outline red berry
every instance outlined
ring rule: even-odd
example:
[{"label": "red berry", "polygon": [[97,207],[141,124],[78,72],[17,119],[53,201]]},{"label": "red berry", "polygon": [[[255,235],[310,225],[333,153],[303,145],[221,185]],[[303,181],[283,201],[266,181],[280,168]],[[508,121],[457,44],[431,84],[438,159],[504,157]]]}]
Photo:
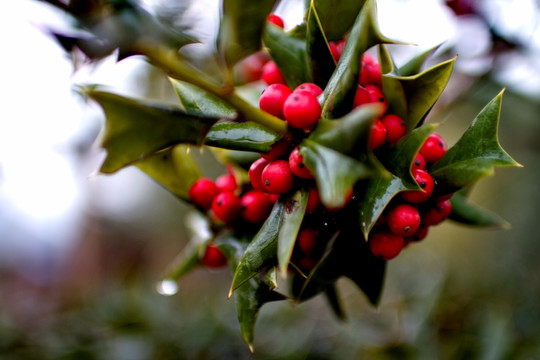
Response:
[{"label": "red berry", "polygon": [[211,180],[203,177],[196,180],[194,184],[190,188],[189,192],[189,196],[192,202],[196,205],[205,210],[210,209],[213,199],[219,194],[219,190],[215,183]]},{"label": "red berry", "polygon": [[362,58],[362,65],[359,82],[363,85],[375,85],[380,87],[382,83],[381,67],[369,54],[365,54]]},{"label": "red berry", "polygon": [[269,199],[272,204],[275,204],[278,199],[279,199],[280,195],[281,194],[267,194],[267,195]]},{"label": "red berry", "polygon": [[452,206],[450,200],[446,200],[435,203],[433,207],[426,211],[422,216],[422,223],[429,226],[438,225],[447,218],[451,214],[452,210]]},{"label": "red berry", "polygon": [[252,190],[254,191],[249,191],[241,197],[242,212],[242,216],[244,220],[250,223],[258,223],[264,221],[268,216],[271,210],[272,203],[267,194],[256,190]]},{"label": "red berry", "polygon": [[419,169],[421,170],[425,170],[426,168],[426,162],[423,156],[419,153],[417,153],[411,167],[411,171],[413,174],[415,170]]},{"label": "red berry", "polygon": [[375,256],[384,260],[389,260],[396,257],[401,251],[403,249],[404,243],[403,237],[395,234],[389,231],[378,231],[372,233],[369,240],[370,249]]},{"label": "red berry", "polygon": [[446,151],[446,144],[444,140],[440,135],[436,133],[432,133],[426,140],[421,148],[419,152],[422,154],[427,163],[432,163],[437,161],[442,158]]},{"label": "red berry", "polygon": [[310,129],[317,124],[321,116],[321,107],[316,96],[307,91],[299,91],[291,94],[285,101],[283,108],[283,112],[285,119],[290,126],[300,129]]},{"label": "red berry", "polygon": [[413,175],[418,185],[420,186],[421,190],[405,191],[401,193],[403,199],[411,203],[415,204],[424,202],[428,200],[432,194],[434,189],[434,181],[430,174],[423,170],[418,170],[413,171]]},{"label": "red berry", "polygon": [[282,84],[287,85],[286,80],[277,65],[274,61],[270,60],[263,66],[262,73],[262,78],[264,82],[268,85],[277,84]]},{"label": "red berry", "polygon": [[226,223],[229,223],[235,220],[240,216],[242,211],[242,207],[240,199],[232,192],[225,191],[218,194],[214,199],[212,206],[212,210],[215,216],[219,219]]},{"label": "red berry", "polygon": [[383,122],[381,120],[377,119],[373,124],[371,128],[371,131],[369,139],[369,147],[372,151],[373,150],[380,147],[385,143],[387,136],[387,131],[385,127]]},{"label": "red berry", "polygon": [[252,163],[249,169],[248,174],[251,183],[254,189],[261,191],[266,191],[265,187],[263,186],[261,178],[262,176],[262,172],[265,167],[268,163],[267,159],[261,158]]},{"label": "red berry", "polygon": [[283,19],[279,16],[275,14],[269,14],[267,18],[267,21],[281,28],[284,28],[284,23]]},{"label": "red berry", "polygon": [[406,130],[407,130],[405,121],[399,116],[394,114],[388,114],[381,119],[387,131],[387,141],[391,143],[396,142],[402,138],[406,134]]},{"label": "red berry", "polygon": [[285,85],[276,83],[268,86],[262,93],[259,99],[259,105],[260,109],[279,118],[283,118],[283,106],[286,100],[292,92],[290,88]]},{"label": "red berry", "polygon": [[218,247],[213,244],[209,244],[207,247],[203,256],[200,260],[203,265],[207,267],[214,268],[224,267],[227,263],[227,259]]},{"label": "red berry", "polygon": [[308,179],[314,178],[311,172],[304,164],[303,161],[303,157],[299,151],[299,147],[297,147],[290,153],[289,160],[289,164],[291,172],[295,175],[301,178]]},{"label": "red berry", "polygon": [[303,83],[296,87],[293,92],[300,91],[307,91],[311,93],[316,97],[322,94],[324,92],[323,91],[320,87],[313,83]]},{"label": "red berry", "polygon": [[239,62],[237,67],[237,72],[238,82],[242,84],[260,80],[262,75],[262,69],[265,64],[268,60],[267,54],[263,52],[257,52],[247,57]]},{"label": "red berry", "polygon": [[308,196],[308,198],[306,208],[306,213],[309,214],[313,213],[316,210],[320,203],[320,199],[319,194],[317,188],[314,186],[309,189]]},{"label": "red berry", "polygon": [[400,204],[391,209],[388,213],[387,220],[388,226],[392,232],[398,235],[405,236],[409,236],[413,234],[417,231],[420,226],[421,220],[420,214],[417,209],[413,206],[408,204]]},{"label": "red berry", "polygon": [[340,40],[336,42],[332,41],[329,42],[329,47],[333,57],[336,62],[338,62],[345,46],[345,40]]},{"label": "red berry", "polygon": [[278,159],[283,157],[287,154],[288,154],[290,149],[290,145],[288,141],[284,140],[281,140],[271,146],[271,148],[270,152],[266,154],[262,153],[260,153],[261,157],[262,157],[268,161],[270,161]]},{"label": "red berry", "polygon": [[412,235],[405,238],[404,239],[407,243],[412,242],[417,242],[422,240],[426,238],[428,233],[429,228],[430,227],[423,224],[422,224],[416,232]]},{"label": "red berry", "polygon": [[220,192],[226,191],[235,192],[238,187],[238,185],[236,179],[234,175],[230,173],[225,174],[221,175],[216,179],[216,185]]},{"label": "red berry", "polygon": [[311,228],[305,228],[300,230],[298,234],[296,242],[301,251],[305,254],[308,255],[314,254],[313,253],[317,243],[317,238],[318,234],[317,231]]},{"label": "red berry", "polygon": [[261,178],[263,186],[268,192],[276,194],[281,194],[291,190],[294,185],[294,176],[291,171],[289,165],[288,161],[284,160],[275,160],[268,163],[263,170]]},{"label": "red berry", "polygon": [[366,85],[365,88],[369,93],[370,97],[370,103],[378,103],[382,105],[383,107],[383,113],[386,113],[388,105],[385,97],[381,88],[375,85]]},{"label": "red berry", "polygon": [[370,94],[364,86],[358,85],[353,103],[353,107],[357,107],[363,105],[363,104],[367,104],[371,102],[371,98]]}]

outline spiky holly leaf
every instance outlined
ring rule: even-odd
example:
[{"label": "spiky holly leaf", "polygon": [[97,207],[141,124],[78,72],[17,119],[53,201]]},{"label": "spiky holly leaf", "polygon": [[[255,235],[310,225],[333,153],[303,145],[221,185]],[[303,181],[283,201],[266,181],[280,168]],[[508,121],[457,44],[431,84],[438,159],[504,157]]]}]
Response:
[{"label": "spiky holly leaf", "polygon": [[367,0],[357,17],[337,66],[328,83],[324,91],[324,102],[322,112],[323,116],[327,118],[343,116],[351,111],[360,73],[360,59],[362,54],[368,49],[376,44],[385,43],[395,43],[395,42],[383,36],[378,28],[376,10],[376,5],[374,0]]},{"label": "spiky holly leaf", "polygon": [[205,135],[218,118],[189,113],[175,106],[139,99],[131,98],[115,94],[97,87],[88,87],[82,91],[101,106],[106,116],[105,124],[100,135],[100,144],[108,153],[99,171],[105,173],[112,173],[124,167],[142,159],[158,151],[180,143],[187,143],[199,145],[203,142]]},{"label": "spiky holly leaf", "polygon": [[188,112],[193,113],[220,118],[229,119],[234,119],[238,116],[236,110],[222,100],[211,94],[191,84],[174,79],[170,79],[171,82],[180,101],[180,103],[184,110]]},{"label": "spiky holly leaf", "polygon": [[440,183],[454,190],[469,186],[484,177],[493,175],[496,167],[512,167],[521,166],[504,151],[500,145],[498,137],[498,128],[503,90],[483,108],[456,144],[449,149],[441,159],[430,167],[430,174]]},{"label": "spiky holly leaf", "polygon": [[425,140],[436,127],[434,124],[426,124],[412,131],[404,138],[399,141],[394,148],[389,151],[383,162],[389,171],[393,174],[391,178],[374,178],[368,180],[362,194],[359,195],[359,224],[366,240],[368,239],[369,233],[387,205],[399,192],[406,190],[417,190],[418,186],[415,182],[410,171],[412,162]]},{"label": "spiky holly leaf", "polygon": [[189,190],[191,186],[197,179],[201,177],[201,173],[196,162],[189,153],[189,145],[176,145],[151,155],[140,161],[133,164],[175,195],[184,200],[189,200]]},{"label": "spiky holly leaf", "polygon": [[452,212],[449,218],[454,221],[463,224],[476,227],[483,227],[504,229],[508,229],[511,227],[509,223],[498,215],[486,209],[480,207],[470,202],[464,194],[460,190],[454,194],[450,200],[452,205]]},{"label": "spiky holly leaf", "polygon": [[261,41],[265,27],[267,17],[275,3],[275,0],[249,1],[251,0],[224,0],[222,3],[222,15],[217,42],[218,50],[226,65],[231,68],[237,62],[247,56],[261,49],[262,44]]},{"label": "spiky holly leaf", "polygon": [[417,54],[404,64],[397,69],[396,68],[396,73],[403,76],[411,76],[420,73],[422,68],[429,57],[433,55],[433,54],[440,46],[440,44],[424,50]]},{"label": "spiky holly leaf", "polygon": [[316,10],[319,15],[319,21],[324,33],[329,41],[335,41],[343,39],[353,25],[358,14],[364,5],[365,0],[355,1],[325,0],[311,0],[311,6]]},{"label": "spiky holly leaf", "polygon": [[320,17],[315,6],[315,1],[311,0],[307,15],[306,41],[307,59],[309,63],[314,83],[324,89],[336,67],[335,61],[329,47],[321,22]]},{"label": "spiky holly leaf", "polygon": [[282,137],[281,135],[253,122],[236,122],[225,121],[216,123],[212,126],[206,135],[204,142],[206,145],[235,150],[250,151],[260,153],[268,153],[271,149],[272,145],[279,141]]},{"label": "spiky holly leaf", "polygon": [[285,78],[289,87],[294,88],[305,82],[312,82],[312,77],[311,72],[307,64],[306,46],[306,42],[304,38],[292,33],[287,33],[282,29],[272,24],[268,24],[263,38],[264,44]]}]

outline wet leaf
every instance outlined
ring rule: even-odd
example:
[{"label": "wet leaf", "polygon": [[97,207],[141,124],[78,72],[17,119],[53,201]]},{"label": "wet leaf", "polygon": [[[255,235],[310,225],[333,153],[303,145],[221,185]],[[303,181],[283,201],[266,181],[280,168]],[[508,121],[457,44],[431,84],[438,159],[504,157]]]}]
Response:
[{"label": "wet leaf", "polygon": [[355,1],[327,0],[314,0],[310,2],[315,9],[316,9],[319,14],[319,21],[324,32],[329,41],[335,41],[343,39],[345,35],[353,25],[358,14],[364,5],[365,0]]},{"label": "wet leaf", "polygon": [[223,121],[213,125],[208,132],[204,141],[206,145],[235,150],[250,151],[260,153],[267,153],[271,150],[271,146],[281,139],[281,135],[253,122],[235,122]]},{"label": "wet leaf", "polygon": [[450,148],[441,159],[430,167],[430,174],[438,181],[454,189],[459,189],[471,185],[482,178],[494,174],[495,167],[502,167],[521,166],[505,152],[499,144],[498,135],[498,127],[503,91],[485,106],[455,145]]},{"label": "wet leaf", "polygon": [[307,54],[314,83],[324,89],[336,67],[335,61],[331,52],[317,11],[314,4],[315,0],[312,0],[307,14],[306,45]]},{"label": "wet leaf", "polygon": [[171,81],[182,106],[185,111],[192,113],[219,118],[230,119],[236,118],[237,114],[235,110],[227,104],[215,96],[195,86],[188,83],[173,79]]},{"label": "wet leaf", "polygon": [[478,227],[483,227],[503,229],[508,229],[512,226],[505,220],[498,215],[486,209],[480,207],[470,202],[461,192],[456,192],[450,200],[452,205],[452,212],[449,218],[454,221],[467,225]]},{"label": "wet leaf", "polygon": [[287,200],[285,204],[285,210],[283,213],[283,218],[280,230],[279,229],[277,252],[278,262],[282,278],[286,278],[289,264],[296,241],[299,230],[305,214],[308,196],[308,193],[306,189],[300,189],[294,193],[294,195]]}]

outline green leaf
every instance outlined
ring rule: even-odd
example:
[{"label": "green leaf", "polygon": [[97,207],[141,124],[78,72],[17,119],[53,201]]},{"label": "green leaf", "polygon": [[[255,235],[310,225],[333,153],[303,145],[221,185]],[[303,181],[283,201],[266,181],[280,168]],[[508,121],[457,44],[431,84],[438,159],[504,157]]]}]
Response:
[{"label": "green leaf", "polygon": [[449,218],[454,221],[467,225],[478,227],[483,227],[505,229],[510,229],[511,225],[505,220],[498,215],[486,209],[480,207],[468,201],[466,197],[459,191],[454,194],[450,200],[452,205],[452,212]]},{"label": "green leaf", "polygon": [[400,192],[406,190],[415,190],[419,189],[410,172],[412,163],[421,146],[429,135],[437,126],[433,124],[426,124],[412,131],[404,138],[399,141],[394,148],[390,150],[383,162],[389,171],[393,174],[391,178],[374,178],[367,181],[364,191],[360,196],[359,219],[360,226],[366,240],[368,239],[369,233],[389,202]]},{"label": "green leaf", "polygon": [[271,149],[272,145],[279,141],[282,137],[281,135],[253,122],[234,122],[225,121],[216,123],[212,126],[207,134],[204,142],[206,145],[235,150],[249,151],[261,153],[268,153]]},{"label": "green leaf", "polygon": [[254,2],[250,0],[222,0],[222,19],[221,17],[218,39],[218,50],[226,65],[230,68],[237,62],[247,56],[261,49],[261,39],[263,35],[267,17],[274,5],[275,0],[263,0]]},{"label": "green leaf", "polygon": [[189,201],[189,190],[191,186],[196,180],[202,176],[197,164],[189,153],[189,145],[177,145],[155,153],[140,161],[133,164],[175,195],[184,200]]},{"label": "green leaf", "polygon": [[335,41],[343,39],[353,24],[358,14],[364,5],[365,0],[355,1],[327,0],[313,0],[310,5],[315,8],[319,15],[319,21],[324,32],[329,41]]},{"label": "green leaf", "polygon": [[308,196],[307,189],[302,189],[295,192],[293,196],[286,201],[281,227],[279,230],[277,252],[278,264],[282,278],[286,278],[289,264],[300,227],[305,214]]},{"label": "green leaf", "polygon": [[471,185],[482,178],[494,174],[495,167],[521,166],[505,152],[499,144],[498,135],[498,127],[503,91],[485,106],[455,145],[448,150],[443,157],[430,168],[430,173],[438,182],[446,184],[449,188],[458,189]]},{"label": "green leaf", "polygon": [[342,321],[346,321],[346,315],[341,302],[336,285],[334,284],[328,286],[324,292],[324,294],[329,304],[337,318]]},{"label": "green leaf", "polygon": [[264,43],[273,59],[285,78],[289,87],[293,89],[305,82],[313,82],[311,72],[307,65],[306,42],[304,39],[284,31],[280,28],[268,23],[263,39]]},{"label": "green leaf", "polygon": [[377,24],[376,5],[374,0],[367,0],[364,6],[357,17],[337,66],[324,91],[323,117],[329,118],[334,117],[339,117],[349,112],[352,108],[355,93],[357,87],[360,70],[360,59],[362,54],[368,49],[376,44],[385,43],[392,43],[393,41],[383,36],[380,31]]},{"label": "green leaf", "polygon": [[335,61],[331,52],[323,29],[321,24],[319,15],[312,0],[307,14],[306,45],[307,55],[314,83],[324,89],[336,67]]},{"label": "green leaf", "polygon": [[437,45],[423,51],[416,55],[412,58],[406,63],[399,67],[396,72],[402,76],[412,76],[416,74],[420,73],[421,69],[425,62],[441,45]]},{"label": "green leaf", "polygon": [[188,83],[173,79],[170,79],[183,108],[186,112],[219,118],[229,119],[233,119],[237,117],[237,112],[230,106],[215,96],[195,86]]},{"label": "green leaf", "polygon": [[186,113],[176,107],[159,103],[125,97],[101,90],[91,87],[85,90],[85,94],[100,104],[106,114],[106,121],[100,137],[101,146],[108,152],[100,171],[104,173],[112,173],[169,146],[181,143],[201,144],[208,130],[218,120],[216,118]]},{"label": "green leaf", "polygon": [[353,187],[358,180],[363,179],[382,176],[390,176],[378,163],[374,158],[368,157],[364,163],[308,139],[305,139],[300,146],[300,151],[306,165],[314,175],[317,185],[321,201],[327,208],[334,209],[342,208],[346,203],[347,199],[353,191]]},{"label": "green leaf", "polygon": [[229,298],[232,292],[258,273],[267,268],[277,264],[277,249],[279,230],[281,226],[286,205],[282,200],[278,200],[275,205],[271,213],[244,253],[236,270],[233,279],[229,294]]}]

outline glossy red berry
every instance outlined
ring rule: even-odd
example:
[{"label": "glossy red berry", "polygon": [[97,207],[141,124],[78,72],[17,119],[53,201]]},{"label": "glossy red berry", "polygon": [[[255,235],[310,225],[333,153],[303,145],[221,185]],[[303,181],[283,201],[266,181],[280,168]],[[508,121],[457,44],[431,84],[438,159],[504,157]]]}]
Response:
[{"label": "glossy red berry", "polygon": [[246,221],[250,223],[259,223],[265,220],[268,216],[271,210],[273,204],[269,198],[268,194],[255,190],[246,192],[241,198],[242,212],[242,218]]},{"label": "glossy red berry", "polygon": [[413,172],[419,169],[420,170],[425,170],[426,168],[426,162],[423,156],[419,153],[418,152],[411,166],[411,172]]},{"label": "glossy red berry", "polygon": [[217,187],[220,192],[226,191],[235,192],[238,187],[238,185],[235,177],[232,173],[229,173],[221,175],[216,179],[215,183]]},{"label": "glossy red berry", "polygon": [[383,113],[386,113],[388,106],[386,99],[381,88],[375,85],[366,85],[365,88],[368,92],[370,96],[370,103],[378,103],[382,105],[383,109]]},{"label": "glossy red berry", "polygon": [[426,238],[428,234],[429,228],[430,227],[423,224],[419,227],[419,228],[413,235],[405,237],[404,239],[407,243],[420,241]]},{"label": "glossy red berry", "polygon": [[248,174],[251,184],[255,190],[266,191],[266,189],[262,183],[262,172],[265,167],[268,163],[267,159],[261,158],[252,163],[248,171]]},{"label": "glossy red berry", "polygon": [[262,157],[268,161],[270,161],[278,159],[284,157],[289,153],[290,149],[290,144],[287,140],[282,140],[272,145],[271,148],[270,152],[266,154],[262,153],[260,153],[261,157]]},{"label": "glossy red berry", "polygon": [[395,234],[389,231],[376,231],[371,234],[369,241],[369,245],[372,253],[377,257],[384,260],[389,260],[395,258],[401,251],[403,249],[404,243],[403,237]]},{"label": "glossy red berry", "polygon": [[358,85],[355,95],[353,103],[353,107],[357,107],[371,102],[371,98],[370,94],[364,86]]},{"label": "glossy red berry", "polygon": [[329,47],[333,57],[336,62],[338,62],[345,46],[345,40],[340,40],[336,42],[332,41],[329,42]]},{"label": "glossy red berry", "polygon": [[276,83],[268,86],[262,93],[259,99],[259,105],[260,109],[279,118],[283,118],[283,106],[286,100],[292,92],[290,88],[285,85]]},{"label": "glossy red berry", "polygon": [[381,67],[369,54],[365,54],[362,58],[362,65],[359,82],[363,85],[375,85],[380,87],[382,83]]},{"label": "glossy red berry", "polygon": [[321,116],[321,107],[316,96],[307,91],[298,91],[291,94],[285,101],[283,108],[283,114],[285,119],[290,126],[300,129],[311,129],[317,124]]},{"label": "glossy red berry", "polygon": [[293,92],[300,91],[307,91],[311,93],[316,97],[317,97],[323,93],[323,91],[320,87],[313,83],[303,83],[296,87],[293,91]]},{"label": "glossy red berry", "polygon": [[211,180],[203,177],[196,180],[194,184],[190,188],[189,192],[189,196],[192,202],[197,206],[205,210],[209,210],[212,205],[213,199],[219,194],[219,190],[215,183]]},{"label": "glossy red berry", "polygon": [[308,179],[314,178],[311,171],[307,168],[303,162],[303,157],[299,151],[299,147],[295,147],[292,151],[289,156],[289,164],[291,172],[295,175],[301,178]]},{"label": "glossy red berry", "polygon": [[287,85],[286,80],[282,73],[274,61],[270,60],[263,67],[261,76],[264,82],[268,85],[276,84],[280,84]]},{"label": "glossy red berry", "polygon": [[411,203],[416,204],[424,202],[428,200],[432,194],[434,189],[434,181],[430,174],[423,170],[416,170],[413,172],[413,176],[418,185],[420,186],[421,190],[417,190],[407,191],[402,192],[402,198]]},{"label": "glossy red berry", "polygon": [[309,189],[308,196],[308,198],[306,208],[306,213],[309,214],[313,213],[316,210],[320,203],[320,199],[318,191],[318,189],[314,186]]},{"label": "glossy red berry", "polygon": [[387,223],[390,230],[395,234],[403,236],[409,236],[415,233],[419,228],[421,223],[421,219],[419,211],[413,206],[409,204],[400,204],[391,209],[388,213],[387,219]]},{"label": "glossy red berry", "polygon": [[372,125],[369,140],[369,148],[372,150],[376,149],[382,146],[386,141],[387,135],[387,131],[384,124],[381,120],[377,119]]},{"label": "glossy red berry", "polygon": [[422,154],[427,163],[432,163],[437,161],[442,158],[446,151],[446,144],[444,140],[440,135],[436,133],[432,133],[426,140],[421,148],[419,152]]},{"label": "glossy red berry", "polygon": [[422,214],[422,223],[429,226],[437,225],[444,221],[445,219],[449,217],[452,211],[452,206],[450,200],[446,200],[435,203],[435,205]]},{"label": "glossy red berry", "polygon": [[267,21],[281,28],[284,28],[284,23],[283,19],[279,16],[275,14],[269,14],[267,18]]},{"label": "glossy red berry", "polygon": [[396,142],[402,138],[406,134],[406,130],[407,130],[405,121],[399,116],[395,114],[388,114],[381,119],[387,131],[387,137],[386,141],[392,143]]},{"label": "glossy red berry", "polygon": [[304,254],[309,255],[313,254],[315,248],[317,244],[317,238],[318,234],[317,231],[311,228],[302,228],[298,234],[297,238],[296,243],[299,248]]},{"label": "glossy red berry", "polygon": [[229,223],[235,220],[240,216],[242,211],[242,207],[240,199],[232,192],[225,191],[218,194],[214,199],[212,205],[212,210],[215,216],[222,221],[226,223]]},{"label": "glossy red berry", "polygon": [[224,267],[227,263],[227,259],[218,247],[213,244],[209,244],[206,249],[204,254],[200,260],[203,265],[207,267],[214,268]]},{"label": "glossy red berry", "polygon": [[263,185],[267,192],[277,194],[281,194],[291,190],[294,185],[294,176],[291,171],[289,165],[288,161],[284,160],[276,160],[268,163],[265,167],[262,172],[261,180]]}]

